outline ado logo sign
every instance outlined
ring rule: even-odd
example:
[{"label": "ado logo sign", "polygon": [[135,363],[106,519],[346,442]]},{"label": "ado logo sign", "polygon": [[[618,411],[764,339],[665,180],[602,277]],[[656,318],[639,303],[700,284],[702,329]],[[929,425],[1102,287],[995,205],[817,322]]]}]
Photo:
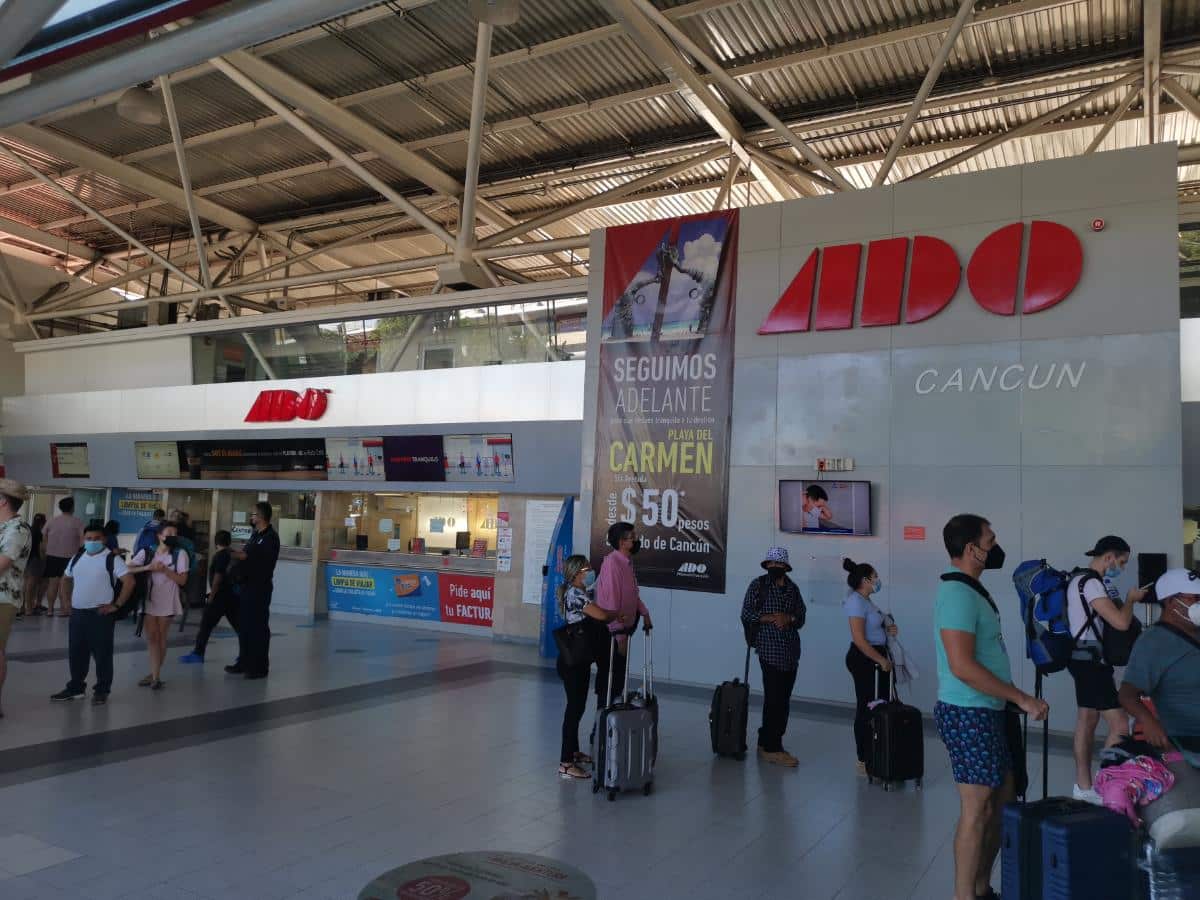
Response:
[{"label": "ado logo sign", "polygon": [[[859,283],[863,244],[846,244],[814,250],[759,328],[759,335],[852,328],[856,302],[860,302],[859,324],[867,327],[900,325],[902,310],[905,325],[932,319],[949,304],[957,292],[962,275],[960,262],[954,249],[942,239],[925,236],[876,240],[868,243],[865,270]],[[967,265],[967,282],[970,293],[982,308],[996,315],[1013,316],[1019,304],[1023,314],[1037,313],[1061,303],[1077,285],[1082,271],[1082,248],[1076,235],[1064,225],[1047,221],[1034,221],[1028,226],[1019,222],[994,231],[977,246]],[[1019,285],[1023,250],[1025,258],[1025,283]]]},{"label": "ado logo sign", "polygon": [[331,389],[314,389],[310,388],[302,395],[296,391],[284,389],[262,391],[245,417],[244,421],[257,423],[274,422],[289,422],[298,419],[312,421],[319,420],[325,413],[328,407],[328,397]]}]

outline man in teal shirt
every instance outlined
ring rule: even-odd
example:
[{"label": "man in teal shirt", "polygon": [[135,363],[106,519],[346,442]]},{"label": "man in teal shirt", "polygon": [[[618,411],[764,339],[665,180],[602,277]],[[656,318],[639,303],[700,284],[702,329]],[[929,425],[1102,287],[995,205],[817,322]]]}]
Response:
[{"label": "man in teal shirt", "polygon": [[979,580],[984,570],[1001,569],[1005,556],[987,519],[966,513],[952,518],[942,531],[951,566],[941,578],[935,603],[934,623],[938,676],[938,700],[934,712],[937,730],[948,751],[960,799],[960,817],[954,837],[955,900],[986,900],[997,897],[990,885],[990,874],[1000,847],[1001,810],[1014,796],[1011,752],[1007,742],[1004,715],[1005,703],[1012,702],[1039,722],[1048,716],[1048,704],[1023,692],[1012,683],[1010,663],[1002,634],[999,610]]}]

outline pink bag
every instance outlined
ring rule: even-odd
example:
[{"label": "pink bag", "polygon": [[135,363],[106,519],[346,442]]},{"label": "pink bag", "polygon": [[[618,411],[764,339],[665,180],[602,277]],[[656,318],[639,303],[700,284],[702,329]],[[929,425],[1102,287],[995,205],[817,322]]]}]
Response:
[{"label": "pink bag", "polygon": [[1145,806],[1165,793],[1174,785],[1174,776],[1163,763],[1148,756],[1140,756],[1118,766],[1102,769],[1095,779],[1094,788],[1102,799],[1106,808],[1124,815],[1138,828],[1142,823],[1135,810],[1139,806]]}]

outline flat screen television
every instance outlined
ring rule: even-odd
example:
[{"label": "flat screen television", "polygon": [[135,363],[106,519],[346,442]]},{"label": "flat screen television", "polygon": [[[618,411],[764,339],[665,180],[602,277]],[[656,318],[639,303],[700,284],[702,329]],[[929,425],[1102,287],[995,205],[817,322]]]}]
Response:
[{"label": "flat screen television", "polygon": [[797,480],[781,480],[779,486],[780,531],[791,533],[864,536],[872,535],[871,498],[871,485],[869,481]]}]

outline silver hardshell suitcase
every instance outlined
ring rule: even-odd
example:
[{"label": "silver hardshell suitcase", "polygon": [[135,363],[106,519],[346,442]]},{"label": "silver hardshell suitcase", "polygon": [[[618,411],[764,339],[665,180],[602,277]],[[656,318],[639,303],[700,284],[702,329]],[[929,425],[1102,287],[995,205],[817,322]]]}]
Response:
[{"label": "silver hardshell suitcase", "polygon": [[[595,766],[593,778],[593,793],[606,790],[611,802],[619,791],[641,791],[647,795],[652,791],[657,744],[657,703],[652,692],[648,660],[643,669],[643,687],[637,698],[632,701],[627,692],[628,663],[625,672],[625,683],[620,696],[601,710],[597,715]],[[616,641],[612,640],[610,646],[608,697],[612,698],[612,674]],[[651,640],[647,631],[645,641]]]}]

